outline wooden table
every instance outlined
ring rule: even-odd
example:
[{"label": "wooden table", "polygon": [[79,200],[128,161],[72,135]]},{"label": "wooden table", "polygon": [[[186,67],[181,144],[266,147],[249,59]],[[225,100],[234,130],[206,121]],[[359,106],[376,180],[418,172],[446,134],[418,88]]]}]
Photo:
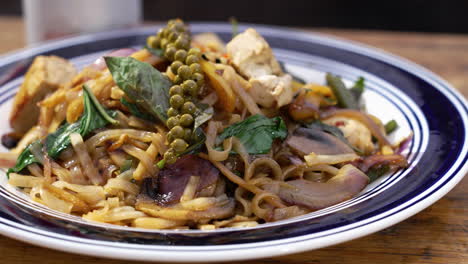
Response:
[{"label": "wooden table", "polygon": [[[242,263],[301,263],[378,264],[415,263],[441,263],[445,264],[468,263],[468,191],[468,176],[461,183],[442,199],[420,213],[396,225],[372,235],[349,242],[323,249],[287,256],[244,262]],[[428,68],[446,79],[467,97],[468,93],[468,36],[460,35],[396,33],[377,31],[357,31],[321,29],[317,31],[372,45],[407,58]],[[29,245],[24,243],[0,236],[0,263],[8,264],[31,263],[68,264],[83,263],[116,264],[130,264],[130,261],[109,260],[71,254]],[[0,17],[0,53],[7,52],[24,46],[23,27],[22,21],[17,18]]]}]

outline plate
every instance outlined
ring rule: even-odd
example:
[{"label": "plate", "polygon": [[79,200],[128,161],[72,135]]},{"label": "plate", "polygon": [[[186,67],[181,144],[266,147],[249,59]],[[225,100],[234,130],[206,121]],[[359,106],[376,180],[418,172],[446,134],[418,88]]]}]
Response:
[{"label": "plate", "polygon": [[[456,185],[467,172],[468,141],[467,136],[468,119],[465,99],[446,82],[427,70],[401,58],[367,46],[318,34],[304,33],[285,28],[251,25],[265,37],[272,47],[277,57],[285,66],[286,70],[307,81],[323,81],[324,73],[331,72],[340,75],[350,83],[362,75],[366,80],[366,90],[364,94],[368,111],[385,121],[396,119],[400,127],[390,140],[394,142],[413,133],[413,137],[405,153],[410,163],[408,168],[385,176],[370,185],[353,199],[300,217],[243,229],[230,228],[211,231],[189,230],[184,231],[139,229],[87,222],[78,217],[62,214],[30,201],[27,196],[8,185],[3,173],[0,178],[0,233],[28,243],[74,253],[103,257],[133,260],[190,262],[228,261],[270,257],[320,248],[354,239],[383,229],[399,222],[419,212],[439,199]],[[87,35],[61,40],[13,53],[0,58],[0,110],[3,114],[0,118],[0,133],[8,132],[8,116],[13,98],[33,57],[40,54],[52,54],[68,58],[79,67],[89,64],[98,57],[114,49],[129,47],[141,47],[146,37],[156,31],[156,27],[140,28]],[[227,42],[231,37],[231,24],[195,23],[190,26],[194,33],[205,32],[216,32]],[[241,25],[239,29],[244,30],[249,25]]]}]

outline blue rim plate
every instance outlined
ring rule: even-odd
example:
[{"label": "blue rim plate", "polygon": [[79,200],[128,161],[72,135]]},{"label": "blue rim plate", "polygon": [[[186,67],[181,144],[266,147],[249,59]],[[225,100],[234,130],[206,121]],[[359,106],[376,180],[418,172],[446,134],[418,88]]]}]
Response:
[{"label": "blue rim plate", "polygon": [[[164,231],[139,229],[87,222],[78,217],[61,214],[30,201],[27,197],[7,184],[5,177],[0,177],[0,234],[37,245],[64,251],[95,256],[133,260],[194,262],[199,261],[221,261],[250,259],[288,254],[324,247],[357,238],[378,231],[412,216],[438,200],[455,186],[467,172],[468,141],[467,137],[468,111],[464,97],[444,81],[428,70],[396,56],[363,45],[318,34],[304,33],[285,28],[251,25],[264,36],[273,48],[278,59],[284,63],[287,70],[309,81],[322,81],[325,71],[341,75],[349,83],[361,76],[367,79],[364,97],[368,111],[385,121],[396,118],[400,127],[391,140],[395,142],[412,133],[412,141],[405,153],[411,163],[408,168],[385,176],[369,186],[355,198],[334,206],[296,218],[245,229],[230,228],[212,231]],[[13,53],[0,58],[0,110],[4,113],[9,113],[12,99],[22,81],[25,72],[33,57],[42,54],[52,54],[68,58],[79,67],[89,64],[99,56],[114,49],[129,47],[140,47],[145,41],[146,36],[156,31],[156,27],[141,28],[87,35],[61,40]],[[231,25],[222,23],[195,23],[190,25],[193,32],[216,32],[227,42],[231,35]],[[7,114],[0,116],[0,133],[8,132]],[[241,31],[249,25],[240,25]]]}]

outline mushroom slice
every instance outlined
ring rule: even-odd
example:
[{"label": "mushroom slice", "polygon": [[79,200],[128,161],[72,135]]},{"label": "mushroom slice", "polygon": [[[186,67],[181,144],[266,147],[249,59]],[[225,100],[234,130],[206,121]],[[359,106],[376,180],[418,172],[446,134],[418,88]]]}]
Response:
[{"label": "mushroom slice", "polygon": [[341,154],[354,153],[353,149],[348,146],[348,145],[334,136],[325,132],[316,129],[302,128],[297,128],[294,132],[286,141],[286,143],[293,151],[302,156],[307,155],[313,152],[319,155],[336,155]]}]

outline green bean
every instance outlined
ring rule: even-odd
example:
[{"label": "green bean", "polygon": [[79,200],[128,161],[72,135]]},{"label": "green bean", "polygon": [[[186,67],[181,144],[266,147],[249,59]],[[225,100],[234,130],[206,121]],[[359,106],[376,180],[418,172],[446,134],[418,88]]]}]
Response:
[{"label": "green bean", "polygon": [[385,124],[385,131],[387,135],[391,133],[397,129],[398,127],[398,125],[396,121],[395,120],[391,120]]},{"label": "green bean", "polygon": [[332,90],[337,100],[338,104],[339,107],[346,108],[355,109],[359,109],[358,103],[357,102],[355,98],[347,88],[343,82],[340,77],[327,73],[326,78],[327,83],[330,87]]},{"label": "green bean", "polygon": [[364,92],[365,86],[365,80],[363,77],[359,77],[359,79],[355,82],[353,86],[350,90],[351,94],[353,94],[356,100],[359,101],[363,92]]}]

